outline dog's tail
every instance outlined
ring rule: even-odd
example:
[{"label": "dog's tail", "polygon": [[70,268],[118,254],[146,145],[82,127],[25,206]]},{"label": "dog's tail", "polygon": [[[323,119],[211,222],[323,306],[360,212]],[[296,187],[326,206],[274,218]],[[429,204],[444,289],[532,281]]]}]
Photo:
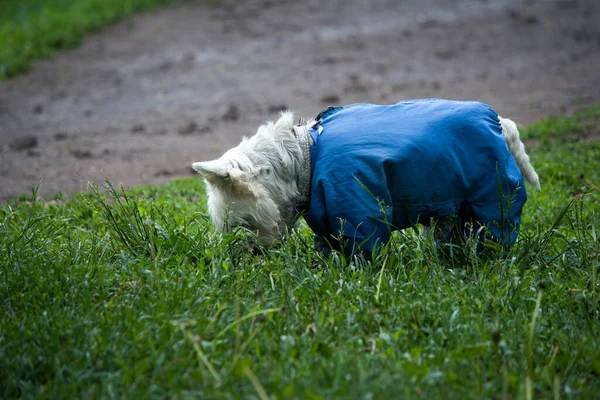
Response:
[{"label": "dog's tail", "polygon": [[520,170],[523,176],[536,190],[540,190],[541,188],[538,175],[531,164],[523,143],[521,142],[519,132],[516,125],[512,120],[500,117],[500,122],[502,127],[502,131],[509,149],[515,159]]}]

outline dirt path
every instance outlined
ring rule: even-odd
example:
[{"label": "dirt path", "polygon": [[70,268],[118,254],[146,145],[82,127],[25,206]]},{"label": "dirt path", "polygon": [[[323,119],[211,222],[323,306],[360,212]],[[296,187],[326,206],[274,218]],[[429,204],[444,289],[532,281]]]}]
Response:
[{"label": "dirt path", "polygon": [[490,104],[503,116],[509,116],[522,123],[530,123],[544,115],[577,109],[600,102],[600,4],[596,1],[500,1],[390,0],[316,1],[226,1],[211,7],[202,2],[189,2],[124,21],[88,38],[81,48],[37,64],[30,73],[0,85],[0,198],[26,193],[41,180],[40,194],[81,190],[88,178],[99,183],[105,178],[126,185],[158,183],[191,173],[190,163],[219,155],[246,134],[253,134],[261,122],[276,115],[281,108],[295,109],[298,117],[312,117],[325,106],[356,102],[394,102],[409,98],[434,97],[481,100]]}]

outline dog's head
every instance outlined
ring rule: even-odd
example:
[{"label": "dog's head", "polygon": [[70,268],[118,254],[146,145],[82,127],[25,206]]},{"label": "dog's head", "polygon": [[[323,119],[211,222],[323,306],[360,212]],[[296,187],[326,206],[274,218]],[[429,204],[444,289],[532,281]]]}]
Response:
[{"label": "dog's head", "polygon": [[236,227],[242,226],[257,233],[259,240],[264,244],[269,244],[281,238],[286,231],[291,227],[297,218],[296,204],[299,194],[297,182],[300,171],[302,153],[292,130],[294,116],[292,112],[283,112],[277,122],[270,122],[260,127],[255,135],[250,138],[246,138],[236,147],[231,149],[218,159],[211,161],[193,163],[192,168],[204,176],[207,189],[209,214],[216,229],[221,232],[227,232]]}]

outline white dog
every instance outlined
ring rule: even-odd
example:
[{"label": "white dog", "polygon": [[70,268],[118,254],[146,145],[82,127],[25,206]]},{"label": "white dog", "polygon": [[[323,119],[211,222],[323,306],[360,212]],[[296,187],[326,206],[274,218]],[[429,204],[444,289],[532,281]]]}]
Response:
[{"label": "white dog", "polygon": [[427,225],[432,221],[455,217],[450,237],[464,231],[467,222],[485,226],[494,239],[508,246],[517,239],[522,208],[527,198],[523,177],[536,189],[540,188],[538,176],[531,165],[514,122],[500,117],[487,105],[476,102],[463,102],[433,99],[424,99],[389,105],[357,104],[326,109],[308,123],[295,125],[292,111],[282,112],[278,120],[259,127],[255,135],[248,138],[216,160],[194,163],[193,168],[203,176],[207,185],[209,214],[216,229],[225,232],[236,226],[243,226],[256,232],[262,243],[268,244],[282,238],[301,214],[318,237],[330,243],[341,243],[344,250],[369,252],[388,240],[392,231],[406,228],[416,223]]}]

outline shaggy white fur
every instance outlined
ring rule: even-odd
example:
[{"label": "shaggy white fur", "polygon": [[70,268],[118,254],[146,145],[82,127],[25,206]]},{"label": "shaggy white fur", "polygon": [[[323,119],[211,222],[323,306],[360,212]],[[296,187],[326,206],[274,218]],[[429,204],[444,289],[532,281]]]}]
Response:
[{"label": "shaggy white fur", "polygon": [[256,231],[262,243],[268,244],[282,237],[300,215],[297,206],[300,202],[301,195],[299,185],[299,179],[308,154],[304,154],[298,140],[293,131],[294,112],[288,111],[281,113],[277,122],[269,122],[259,127],[256,134],[250,138],[244,138],[238,146],[228,151],[217,160],[194,163],[191,167],[204,176],[208,193],[208,210],[216,230],[225,232],[236,226],[243,226]]},{"label": "shaggy white fur", "polygon": [[[244,138],[238,146],[229,150],[217,160],[193,163],[192,167],[204,177],[207,186],[208,198],[208,208],[213,224],[218,231],[225,232],[236,226],[242,226],[257,232],[260,241],[265,245],[282,238],[293,225],[302,211],[299,206],[308,194],[302,192],[301,183],[302,177],[310,173],[309,150],[305,144],[309,138],[297,135],[308,135],[305,130],[294,130],[294,115],[292,111],[281,112],[278,122],[269,122],[259,127],[256,134],[249,138]],[[509,119],[500,118],[502,129],[507,145],[524,177],[535,189],[540,189],[539,177],[530,163],[515,123]]]},{"label": "shaggy white fur", "polygon": [[530,162],[529,157],[526,153],[524,144],[520,141],[520,135],[515,122],[509,119],[499,117],[502,128],[502,131],[509,149],[516,161],[518,166],[526,181],[530,183],[536,190],[540,190],[541,188],[538,175],[535,171]]}]

